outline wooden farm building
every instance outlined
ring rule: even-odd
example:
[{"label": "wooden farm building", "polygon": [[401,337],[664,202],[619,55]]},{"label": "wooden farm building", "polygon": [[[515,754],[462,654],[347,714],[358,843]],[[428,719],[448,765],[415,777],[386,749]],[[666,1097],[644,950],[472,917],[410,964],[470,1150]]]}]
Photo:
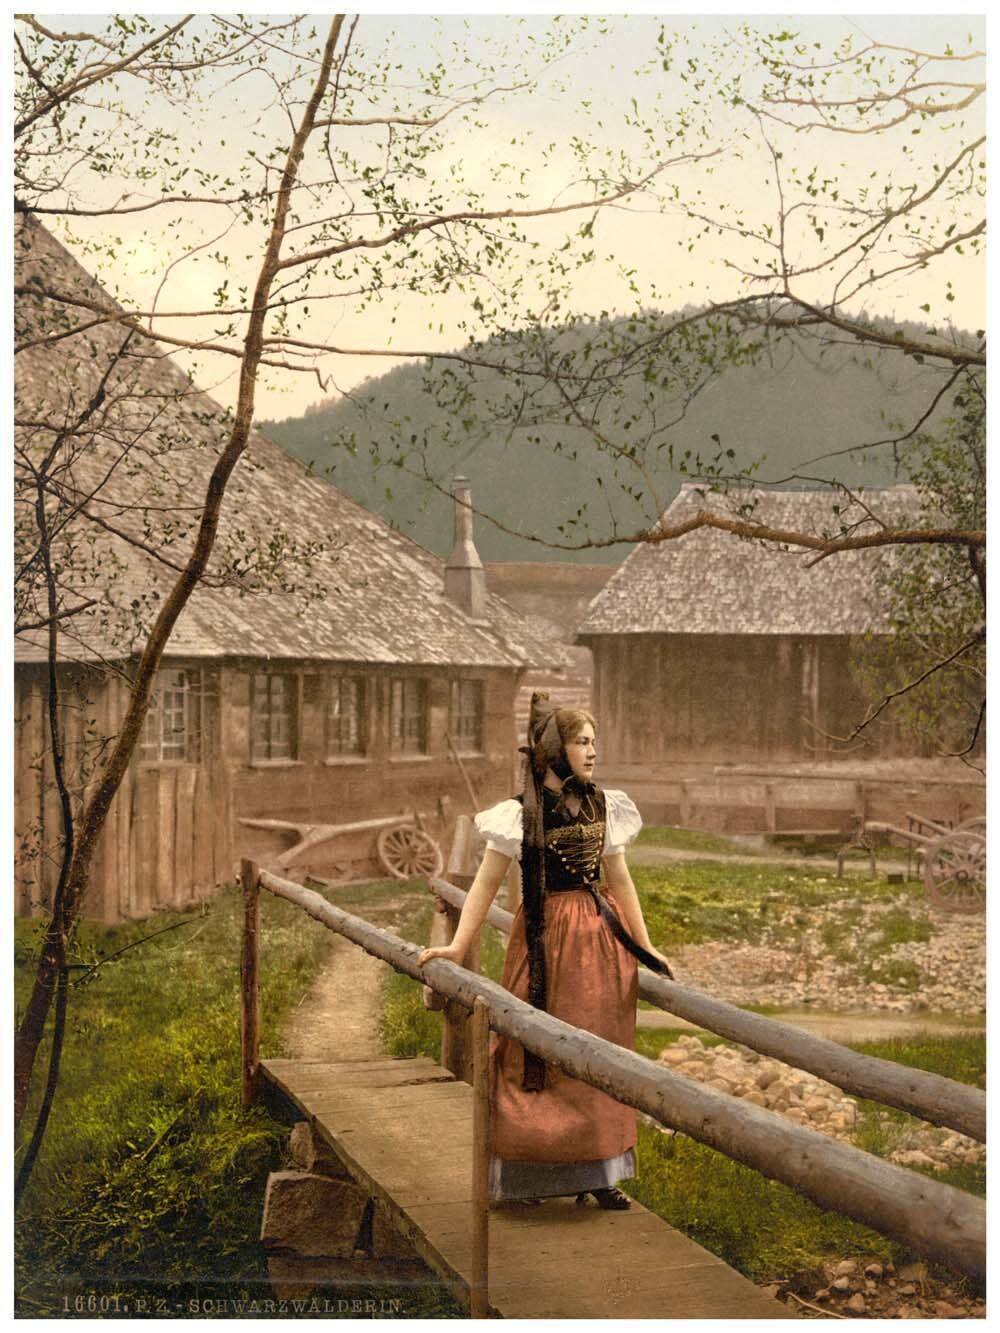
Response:
[{"label": "wooden farm building", "polygon": [[[593,600],[576,636],[593,654],[592,704],[600,725],[602,775],[628,784],[648,819],[747,832],[782,827],[781,801],[787,805],[783,826],[850,827],[850,813],[902,818],[903,807],[922,808],[940,818],[979,813],[983,785],[969,769],[959,770],[943,804],[913,775],[921,765],[913,743],[881,720],[848,747],[832,738],[849,736],[867,709],[851,669],[860,636],[889,630],[873,576],[876,563],[892,557],[869,552],[839,554],[816,563],[816,552],[738,539],[726,532],[704,527],[672,541],[637,546]],[[670,525],[711,507],[733,516],[739,504],[771,527],[817,534],[839,531],[840,521],[867,531],[878,518],[895,523],[917,510],[915,488],[905,485],[863,492],[867,512],[843,501],[835,518],[830,490],[747,490],[725,498],[708,496],[694,484],[685,484],[663,516]],[[908,775],[888,805],[866,799],[864,783],[906,769]],[[804,780],[784,798],[764,782],[769,777]],[[824,794],[815,794],[818,773],[825,774]],[[849,779],[835,788],[835,775]]]},{"label": "wooden farm building", "polygon": [[[209,580],[195,591],[171,637],[137,752],[113,804],[92,877],[85,915],[111,922],[186,903],[231,880],[240,855],[270,861],[294,843],[297,833],[261,828],[256,820],[343,824],[417,812],[440,842],[455,814],[480,806],[510,793],[517,740],[512,719],[519,685],[529,667],[560,666],[561,650],[532,620],[487,591],[464,507],[456,507],[456,549],[446,564],[255,434],[229,485]],[[15,655],[16,905],[22,914],[45,909],[53,890],[62,828],[46,722],[47,636],[44,580],[37,577],[35,505],[42,472],[59,580],[58,678],[71,790],[77,803],[123,713],[130,677],[147,630],[191,545],[206,482],[226,434],[228,416],[172,363],[162,348],[92,314],[116,307],[46,230],[28,220],[16,232],[17,279],[18,559],[21,572]],[[345,879],[376,873],[372,831],[324,841],[295,860],[293,871]],[[77,293],[82,305],[52,299],[66,292]]]}]

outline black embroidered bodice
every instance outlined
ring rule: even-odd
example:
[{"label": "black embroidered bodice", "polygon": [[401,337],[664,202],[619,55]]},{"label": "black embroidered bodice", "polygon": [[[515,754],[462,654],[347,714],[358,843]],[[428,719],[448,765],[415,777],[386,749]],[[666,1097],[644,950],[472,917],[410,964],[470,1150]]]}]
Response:
[{"label": "black embroidered bodice", "polygon": [[560,794],[543,787],[545,843],[545,872],[546,888],[551,891],[576,887],[583,883],[597,881],[600,876],[600,865],[605,842],[606,804],[604,793],[598,789],[583,796],[578,813],[574,817],[563,808],[557,808]]}]

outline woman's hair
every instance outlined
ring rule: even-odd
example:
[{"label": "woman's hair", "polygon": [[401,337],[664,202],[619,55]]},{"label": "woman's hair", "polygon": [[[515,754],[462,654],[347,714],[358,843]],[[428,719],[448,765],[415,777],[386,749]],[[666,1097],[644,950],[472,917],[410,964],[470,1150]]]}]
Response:
[{"label": "woman's hair", "polygon": [[596,730],[596,722],[590,712],[584,710],[568,708],[558,708],[555,715],[558,729],[563,745],[571,742],[577,737],[584,726],[588,724]]}]

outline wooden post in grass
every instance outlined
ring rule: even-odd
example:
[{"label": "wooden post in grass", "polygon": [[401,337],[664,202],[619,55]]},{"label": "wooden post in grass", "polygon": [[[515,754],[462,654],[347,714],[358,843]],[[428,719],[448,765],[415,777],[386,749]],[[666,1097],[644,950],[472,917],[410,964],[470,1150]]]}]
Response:
[{"label": "wooden post in grass", "polygon": [[473,1062],[472,1241],[472,1257],[470,1291],[470,1317],[475,1318],[489,1318],[488,1279],[490,1100],[489,1093],[489,1045],[490,1039],[489,1004],[480,996],[475,996],[471,1024],[471,1039]]},{"label": "wooden post in grass", "polygon": [[[467,1082],[472,1081],[472,1055],[469,1042],[470,1013],[468,1009],[451,999],[445,1001],[443,1008],[444,1020],[442,1034],[441,1063],[457,1077]],[[449,882],[466,891],[472,884],[478,864],[475,827],[468,816],[460,815],[457,819],[447,867],[445,874]],[[471,971],[479,973],[480,967],[480,941],[477,933],[461,964]],[[460,909],[445,903],[447,918],[446,942],[452,939],[460,917]]]},{"label": "wooden post in grass", "polygon": [[243,859],[241,863],[240,877],[243,893],[243,923],[241,961],[241,1105],[246,1110],[252,1102],[256,1093],[258,1075],[260,1018],[259,967],[259,926],[260,922],[259,891],[259,868],[253,861]]}]

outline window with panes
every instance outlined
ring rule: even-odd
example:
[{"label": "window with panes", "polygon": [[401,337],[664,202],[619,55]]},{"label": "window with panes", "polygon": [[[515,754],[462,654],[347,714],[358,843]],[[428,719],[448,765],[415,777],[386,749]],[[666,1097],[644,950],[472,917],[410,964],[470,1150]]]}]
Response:
[{"label": "window with panes", "polygon": [[449,720],[449,734],[457,751],[467,753],[482,753],[483,683],[477,680],[460,679],[451,681]]},{"label": "window with panes", "polygon": [[252,674],[251,691],[251,760],[296,759],[298,751],[297,721],[298,707],[298,680],[294,674],[258,672]]},{"label": "window with panes", "polygon": [[359,755],[365,753],[365,680],[359,676],[344,675],[333,677],[330,683],[329,703],[327,717],[327,753],[331,756]]},{"label": "window with panes", "polygon": [[153,691],[144,722],[138,750],[140,760],[156,762],[200,762],[203,697],[202,672],[198,669],[161,669],[156,674]]},{"label": "window with panes", "polygon": [[428,722],[427,681],[421,678],[399,677],[391,679],[391,750],[398,754],[425,754],[428,750]]}]

